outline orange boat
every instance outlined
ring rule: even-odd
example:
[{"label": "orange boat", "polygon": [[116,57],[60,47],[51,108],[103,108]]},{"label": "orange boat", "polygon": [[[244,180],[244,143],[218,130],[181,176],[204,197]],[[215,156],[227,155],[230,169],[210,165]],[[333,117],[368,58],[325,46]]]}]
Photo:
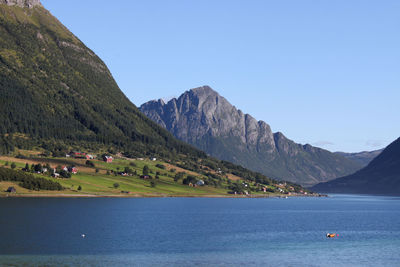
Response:
[{"label": "orange boat", "polygon": [[337,236],[337,234],[335,233],[327,233],[326,236],[328,238],[333,238]]}]

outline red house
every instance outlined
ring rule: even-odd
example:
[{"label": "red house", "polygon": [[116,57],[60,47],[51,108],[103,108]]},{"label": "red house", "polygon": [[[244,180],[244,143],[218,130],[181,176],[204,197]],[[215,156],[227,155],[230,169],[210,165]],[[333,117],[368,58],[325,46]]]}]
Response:
[{"label": "red house", "polygon": [[103,159],[105,162],[110,163],[114,160],[113,159],[112,156],[104,156]]},{"label": "red house", "polygon": [[68,171],[73,174],[77,174],[78,170],[76,167],[70,167],[69,166]]}]

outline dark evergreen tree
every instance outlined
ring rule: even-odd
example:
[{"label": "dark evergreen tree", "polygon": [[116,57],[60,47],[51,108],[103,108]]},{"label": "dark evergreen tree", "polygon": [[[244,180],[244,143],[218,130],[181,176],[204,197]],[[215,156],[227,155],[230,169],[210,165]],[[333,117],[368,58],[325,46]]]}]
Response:
[{"label": "dark evergreen tree", "polygon": [[149,173],[150,171],[148,166],[146,165],[144,166],[142,171],[143,175],[149,175]]}]

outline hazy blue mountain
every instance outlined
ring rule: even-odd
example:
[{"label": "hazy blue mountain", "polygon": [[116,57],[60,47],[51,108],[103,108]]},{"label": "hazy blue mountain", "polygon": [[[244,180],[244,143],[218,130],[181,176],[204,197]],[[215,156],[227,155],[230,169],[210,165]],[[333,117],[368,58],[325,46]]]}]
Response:
[{"label": "hazy blue mountain", "polygon": [[332,181],[315,185],[312,189],[318,192],[335,193],[348,193],[373,194],[400,195],[400,137],[383,150],[383,152],[370,162],[367,166],[353,174],[348,176],[336,179]]},{"label": "hazy blue mountain", "polygon": [[282,179],[306,185],[312,185],[322,181],[326,181],[352,173],[359,169],[360,165],[340,155],[335,154],[323,149],[307,145],[298,144],[287,138],[280,132],[273,133],[269,125],[263,121],[259,121],[237,109],[224,98],[208,86],[203,86],[186,92],[177,99],[173,99],[166,103],[162,100],[147,102],[140,107],[141,111],[154,121],[168,130],[180,139],[191,144],[215,157],[236,163],[274,178]]},{"label": "hazy blue mountain", "polygon": [[365,151],[356,153],[336,152],[334,153],[343,156],[349,159],[358,163],[363,167],[367,166],[371,161],[383,151],[383,149],[379,149],[381,150],[369,151]]}]

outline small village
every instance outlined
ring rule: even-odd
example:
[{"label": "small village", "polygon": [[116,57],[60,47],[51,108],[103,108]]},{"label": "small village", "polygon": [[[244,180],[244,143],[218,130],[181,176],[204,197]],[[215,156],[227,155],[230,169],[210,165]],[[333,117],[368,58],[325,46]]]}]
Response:
[{"label": "small village", "polygon": [[[159,185],[169,180],[174,184],[193,189],[200,188],[218,188],[218,194],[224,194],[247,197],[258,197],[274,195],[279,196],[308,196],[309,192],[301,190],[285,182],[273,183],[268,185],[256,182],[246,181],[237,176],[225,173],[222,169],[217,166],[210,167],[205,165],[200,166],[200,170],[194,170],[186,167],[184,162],[177,162],[173,163],[169,160],[160,161],[155,157],[150,157],[126,158],[120,152],[114,155],[108,154],[97,154],[78,151],[67,152],[64,157],[50,157],[44,154],[38,153],[30,156],[18,154],[14,157],[21,163],[26,162],[24,167],[18,167],[24,172],[50,178],[50,177],[63,184],[69,184],[70,189],[77,192],[82,192],[87,186],[81,185],[77,186],[75,181],[79,180],[79,183],[86,183],[85,179],[93,177],[97,180],[94,183],[103,179],[112,180],[129,179],[124,181],[136,183],[141,179],[146,187],[146,183],[149,188],[159,188]],[[111,187],[115,193],[130,195],[133,190],[122,186],[125,182],[118,181],[113,183]],[[10,186],[2,191],[9,193],[14,194],[18,188]]]},{"label": "small village", "polygon": [[[56,178],[71,178],[71,175],[78,174],[78,168],[72,165],[68,166],[64,165],[64,166],[60,165],[56,167],[51,167],[48,163],[44,165],[40,164],[32,164],[30,167],[28,163],[22,171],[35,173],[38,174],[50,174],[51,177]],[[86,164],[93,166],[95,164],[90,164],[90,160],[93,160],[97,158],[97,156],[90,154],[82,152],[71,152],[66,154],[66,158],[81,159],[85,159],[87,160]],[[113,163],[113,157],[108,155],[103,155],[101,158],[104,162],[109,163]]]}]

